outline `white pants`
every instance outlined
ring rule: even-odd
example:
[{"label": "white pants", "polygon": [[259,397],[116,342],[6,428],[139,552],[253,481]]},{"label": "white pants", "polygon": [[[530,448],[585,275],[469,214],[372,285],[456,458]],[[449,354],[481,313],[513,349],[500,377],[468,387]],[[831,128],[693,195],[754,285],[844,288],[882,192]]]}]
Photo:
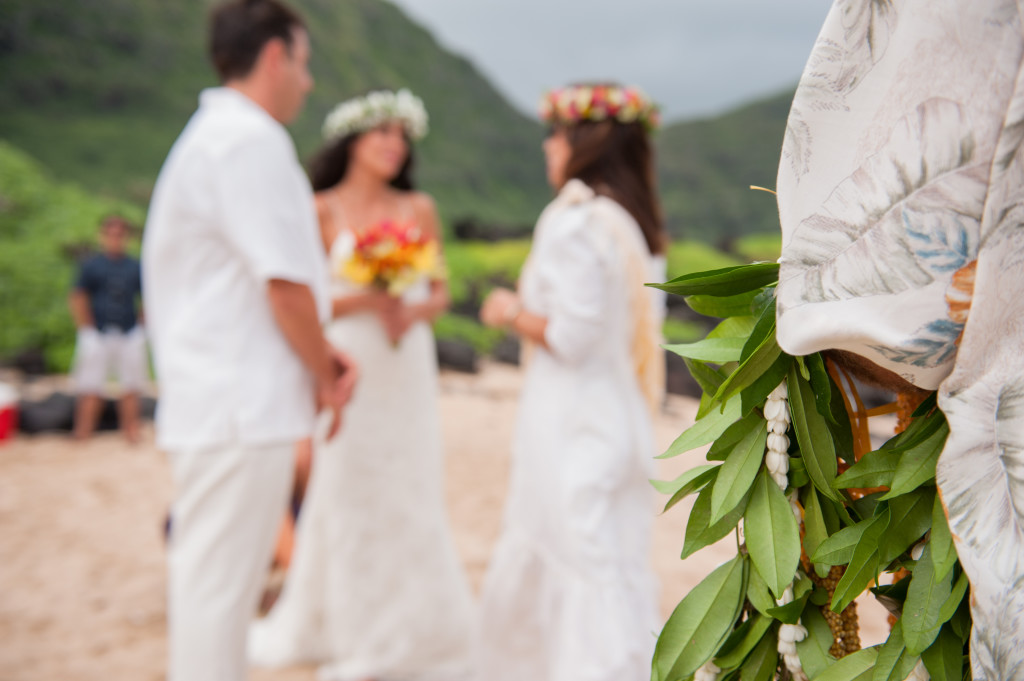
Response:
[{"label": "white pants", "polygon": [[121,391],[125,393],[136,393],[144,389],[148,374],[145,333],[139,325],[127,332],[113,330],[101,332],[93,328],[80,329],[77,336],[74,363],[74,381],[78,394],[95,395],[102,393],[111,374],[115,374]]},{"label": "white pants", "polygon": [[293,478],[293,442],[268,445],[235,444],[170,453],[176,487],[168,561],[168,596],[169,666],[167,681],[243,681],[247,676],[246,649],[247,628],[256,611],[273,550],[276,533],[284,513]]}]

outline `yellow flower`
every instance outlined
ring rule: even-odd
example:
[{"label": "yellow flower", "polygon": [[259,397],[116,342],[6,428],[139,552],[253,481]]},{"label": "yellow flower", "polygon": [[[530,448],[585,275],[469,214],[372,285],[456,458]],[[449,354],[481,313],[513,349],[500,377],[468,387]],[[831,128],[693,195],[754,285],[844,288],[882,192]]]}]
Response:
[{"label": "yellow flower", "polygon": [[345,262],[343,269],[343,275],[352,282],[359,285],[368,285],[372,283],[376,276],[375,268],[369,263],[358,257],[354,257]]}]

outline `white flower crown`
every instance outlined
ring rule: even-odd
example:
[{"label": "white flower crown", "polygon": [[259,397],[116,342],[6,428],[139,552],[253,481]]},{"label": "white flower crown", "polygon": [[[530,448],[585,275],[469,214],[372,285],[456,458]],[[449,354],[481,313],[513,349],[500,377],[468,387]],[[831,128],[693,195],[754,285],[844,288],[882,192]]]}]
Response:
[{"label": "white flower crown", "polygon": [[402,89],[397,92],[383,90],[371,92],[364,96],[347,100],[336,106],[327,116],[323,125],[322,132],[324,139],[330,141],[356,133],[364,132],[391,120],[400,121],[411,139],[418,140],[424,137],[428,130],[428,116],[421,99],[406,89]]}]

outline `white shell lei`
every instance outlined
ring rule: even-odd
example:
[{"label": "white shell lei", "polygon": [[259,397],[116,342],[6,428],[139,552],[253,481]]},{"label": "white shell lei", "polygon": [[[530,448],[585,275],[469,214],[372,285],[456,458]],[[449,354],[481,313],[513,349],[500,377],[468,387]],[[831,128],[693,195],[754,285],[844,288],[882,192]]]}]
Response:
[{"label": "white shell lei", "polygon": [[714,662],[710,660],[695,671],[693,681],[717,681],[718,675],[720,673],[721,669],[713,663]]},{"label": "white shell lei", "polygon": [[[769,474],[784,493],[788,485],[789,458],[788,451],[790,441],[786,434],[791,422],[791,418],[787,402],[788,394],[786,383],[783,382],[771,392],[764,406],[764,415],[768,424],[767,451],[765,461]],[[808,681],[797,652],[796,643],[804,640],[808,633],[806,629],[799,621],[795,624],[784,623],[780,626],[777,649],[792,677],[797,681]],[[788,499],[798,524],[801,520],[801,513],[795,490]],[[792,602],[794,595],[791,583],[776,602],[781,606]]]}]

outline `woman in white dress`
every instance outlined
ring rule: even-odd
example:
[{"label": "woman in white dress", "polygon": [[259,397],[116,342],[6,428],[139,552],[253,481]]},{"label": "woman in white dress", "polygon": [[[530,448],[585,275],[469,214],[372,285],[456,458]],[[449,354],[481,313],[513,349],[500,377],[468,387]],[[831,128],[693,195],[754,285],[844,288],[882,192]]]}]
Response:
[{"label": "woman in white dress", "polygon": [[656,123],[655,107],[636,90],[607,86],[579,86],[549,93],[541,113],[553,128],[544,144],[549,182],[560,192],[539,219],[517,293],[497,289],[486,300],[480,315],[486,324],[514,329],[531,346],[513,447],[513,471],[502,534],[483,586],[478,679],[490,681],[642,681],[650,677],[650,663],[661,622],[657,608],[657,582],[650,565],[653,448],[650,410],[662,402],[664,360],[658,345],[664,300],[642,284],[663,279],[666,241],[655,196],[647,129]]},{"label": "woman in white dress", "polygon": [[326,328],[327,339],[350,354],[360,366],[362,381],[346,412],[341,433],[332,441],[316,438],[312,477],[296,530],[295,552],[281,595],[267,617],[254,623],[249,642],[251,660],[262,667],[318,662],[320,679],[351,681],[458,680],[469,674],[476,622],[471,593],[451,537],[443,496],[443,462],[437,393],[437,364],[430,321],[444,310],[449,299],[443,279],[423,276],[397,298],[375,287],[355,284],[341,275],[359,231],[376,224],[414,222],[419,230],[440,241],[438,219],[430,197],[412,190],[410,141],[426,133],[426,114],[419,99],[404,91],[377,92],[339,106],[324,123],[326,146],[313,162],[312,175],[324,244],[331,262],[334,318]]}]

